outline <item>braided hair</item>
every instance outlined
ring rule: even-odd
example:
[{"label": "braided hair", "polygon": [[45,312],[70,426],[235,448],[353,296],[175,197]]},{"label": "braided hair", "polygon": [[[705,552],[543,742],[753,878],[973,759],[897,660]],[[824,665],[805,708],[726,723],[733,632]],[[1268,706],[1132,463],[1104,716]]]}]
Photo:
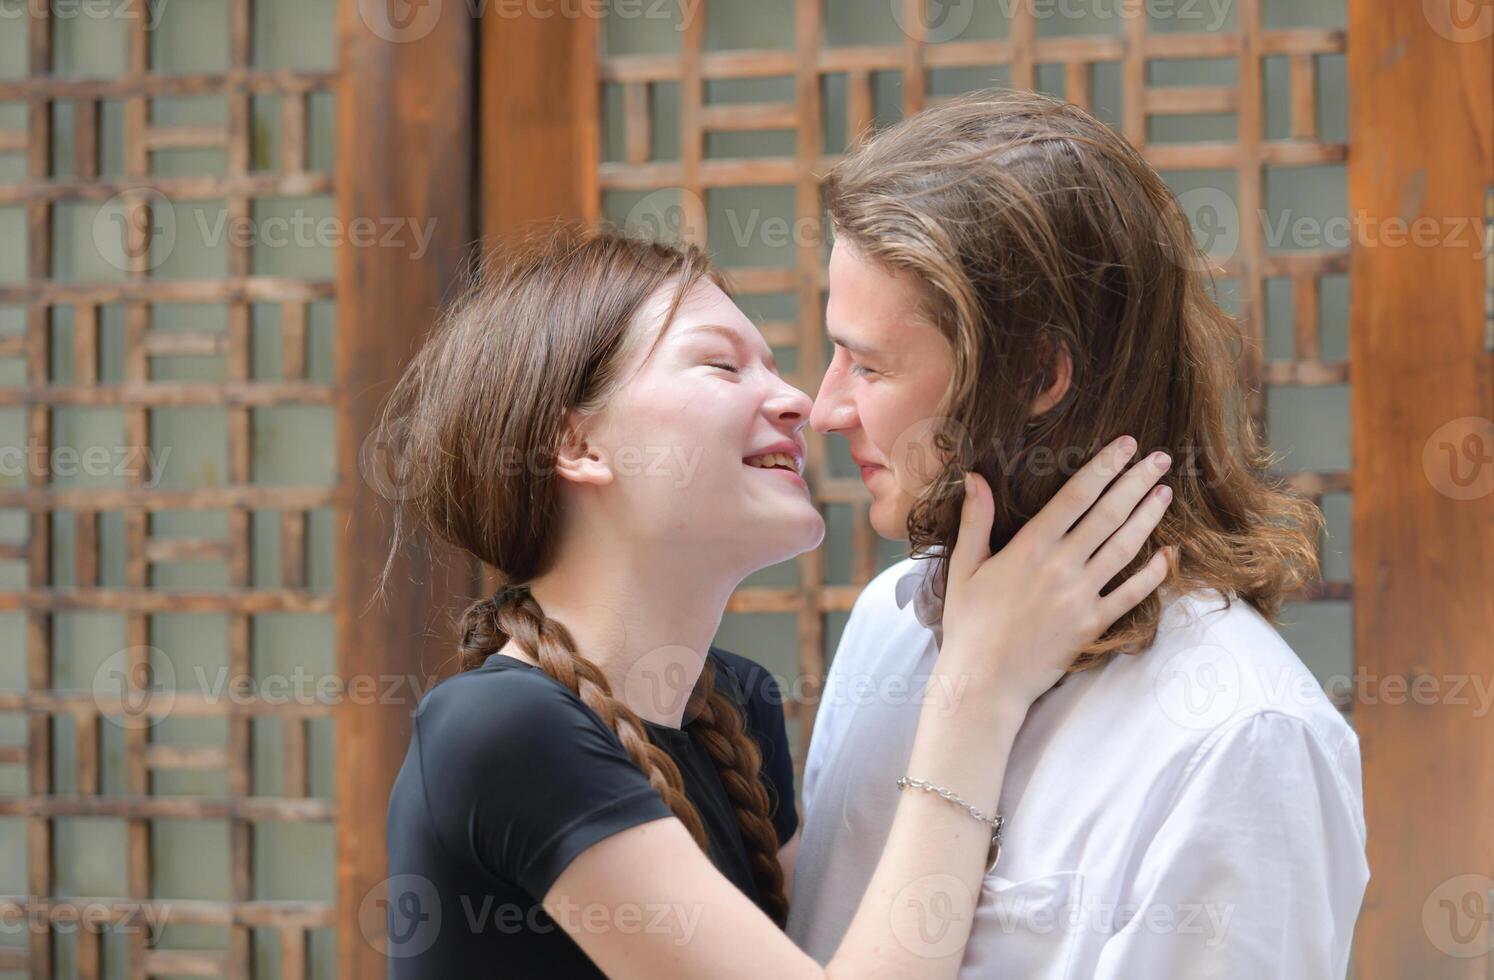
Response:
[{"label": "braided hair", "polygon": [[[543,671],[571,691],[617,735],[627,753],[704,851],[707,836],[700,815],[685,793],[681,772],[671,756],[650,740],[639,716],[614,694],[602,670],[578,651],[571,634],[562,623],[545,615],[529,588],[511,585],[500,588],[490,598],[473,604],[464,614],[461,647],[461,670],[474,669],[510,641],[538,662]],[[715,685],[715,665],[708,657],[686,711],[691,732],[708,754],[733,805],[738,828],[748,848],[751,868],[762,906],[781,927],[786,920],[787,906],[776,831],[769,816],[772,802],[760,777],[762,758],[757,742],[747,729],[741,708]]]}]

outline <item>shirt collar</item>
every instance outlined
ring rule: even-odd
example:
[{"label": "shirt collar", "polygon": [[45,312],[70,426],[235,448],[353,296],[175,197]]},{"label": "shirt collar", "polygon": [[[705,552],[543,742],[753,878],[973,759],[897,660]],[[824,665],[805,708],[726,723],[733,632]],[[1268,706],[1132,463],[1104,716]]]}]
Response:
[{"label": "shirt collar", "polygon": [[933,572],[935,565],[935,556],[942,554],[942,546],[932,546],[929,556],[915,559],[912,568],[899,577],[895,585],[895,599],[899,608],[905,608],[911,599],[915,616],[921,625],[933,632],[937,642],[942,642],[942,599],[933,593]]}]

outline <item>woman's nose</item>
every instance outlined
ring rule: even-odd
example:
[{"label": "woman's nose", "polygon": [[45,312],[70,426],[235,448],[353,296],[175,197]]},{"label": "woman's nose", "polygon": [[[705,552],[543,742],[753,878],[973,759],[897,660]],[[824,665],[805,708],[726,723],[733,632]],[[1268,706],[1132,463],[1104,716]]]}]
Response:
[{"label": "woman's nose", "polygon": [[813,402],[808,394],[788,384],[784,384],[770,399],[767,407],[774,421],[779,422],[791,422],[796,430],[807,424],[813,409]]}]

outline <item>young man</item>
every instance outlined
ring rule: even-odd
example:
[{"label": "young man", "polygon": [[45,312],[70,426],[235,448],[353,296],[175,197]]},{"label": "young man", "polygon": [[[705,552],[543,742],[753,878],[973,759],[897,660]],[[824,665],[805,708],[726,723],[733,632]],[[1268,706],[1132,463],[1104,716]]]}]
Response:
[{"label": "young man", "polygon": [[[975,898],[973,929],[961,973],[970,977],[1343,977],[1368,874],[1357,737],[1270,623],[1284,599],[1314,573],[1319,514],[1263,478],[1265,458],[1240,399],[1236,326],[1210,299],[1188,229],[1164,183],[1121,136],[1079,109],[1031,92],[985,92],[944,103],[883,132],[853,152],[824,183],[836,239],[830,262],[827,328],[836,348],[810,418],[815,430],[845,437],[872,497],[871,522],[883,537],[911,540],[913,556],[879,575],[858,598],[832,664],[814,726],[803,788],[807,816],[795,861],[789,934],[821,963],[833,954],[870,879],[900,797],[911,738],[939,642],[943,565],[957,522],[959,473],[977,468],[994,488],[998,514],[991,547],[1000,547],[1098,446],[1123,431],[1173,455],[1174,502],[1139,563],[1164,544],[1180,550],[1165,590],[1115,625],[1031,709],[1013,747],[998,811],[1006,819],[1003,850]],[[921,888],[908,900],[925,902],[917,942],[934,946],[962,907]]]}]

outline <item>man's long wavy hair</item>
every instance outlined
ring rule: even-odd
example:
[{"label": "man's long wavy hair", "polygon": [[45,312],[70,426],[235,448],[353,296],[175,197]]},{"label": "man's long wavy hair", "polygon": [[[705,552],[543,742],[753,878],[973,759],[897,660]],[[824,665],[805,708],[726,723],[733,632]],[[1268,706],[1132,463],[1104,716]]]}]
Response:
[{"label": "man's long wavy hair", "polygon": [[[610,231],[561,224],[539,231],[512,248],[491,251],[447,308],[388,396],[378,426],[379,444],[396,451],[399,470],[393,541],[380,590],[411,520],[421,532],[471,554],[496,570],[507,586],[466,608],[461,625],[460,670],[473,670],[510,641],[574,694],[616,733],[627,753],[704,850],[707,840],[700,814],[685,794],[681,771],[670,756],[650,740],[640,718],[613,691],[605,675],[577,646],[566,625],[548,616],[525,584],[550,568],[555,559],[561,504],[555,469],[568,411],[588,415],[604,407],[621,382],[620,372],[647,332],[639,317],[646,302],[661,289],[672,289],[672,303],[647,354],[651,355],[689,290],[707,280],[726,290],[727,282],[694,246],[673,247]],[[760,777],[761,754],[737,704],[715,684],[714,664],[709,658],[686,707],[687,726],[714,762],[746,845],[761,905],[782,926],[787,907],[768,792]]]},{"label": "man's long wavy hair", "polygon": [[[1144,452],[1160,448],[1172,454],[1174,499],[1160,526],[1118,582],[1138,570],[1161,546],[1178,546],[1168,584],[1180,590],[1215,589],[1228,600],[1241,598],[1273,620],[1287,595],[1316,578],[1322,515],[1313,504],[1266,474],[1271,460],[1250,417],[1239,372],[1242,337],[1239,325],[1210,296],[1209,267],[1171,190],[1131,144],[1111,128],[1074,105],[1031,91],[987,89],[941,103],[873,136],[834,167],[822,186],[833,232],[872,262],[910,274],[920,285],[920,310],[953,347],[954,372],[933,426],[938,473],[909,512],[908,529],[913,555],[933,555],[936,594],[942,595],[947,567],[936,547],[951,547],[958,527],[963,469],[974,468],[994,487],[996,510],[991,546],[999,549],[1049,500],[1074,470],[1112,439],[1131,433]],[[1140,653],[1154,641],[1162,603],[1155,593],[1079,654],[1070,672],[1096,667],[1116,652]],[[1060,348],[1072,358],[1072,381],[1065,396],[1047,412],[1031,414],[1033,401],[1054,383]]]}]

